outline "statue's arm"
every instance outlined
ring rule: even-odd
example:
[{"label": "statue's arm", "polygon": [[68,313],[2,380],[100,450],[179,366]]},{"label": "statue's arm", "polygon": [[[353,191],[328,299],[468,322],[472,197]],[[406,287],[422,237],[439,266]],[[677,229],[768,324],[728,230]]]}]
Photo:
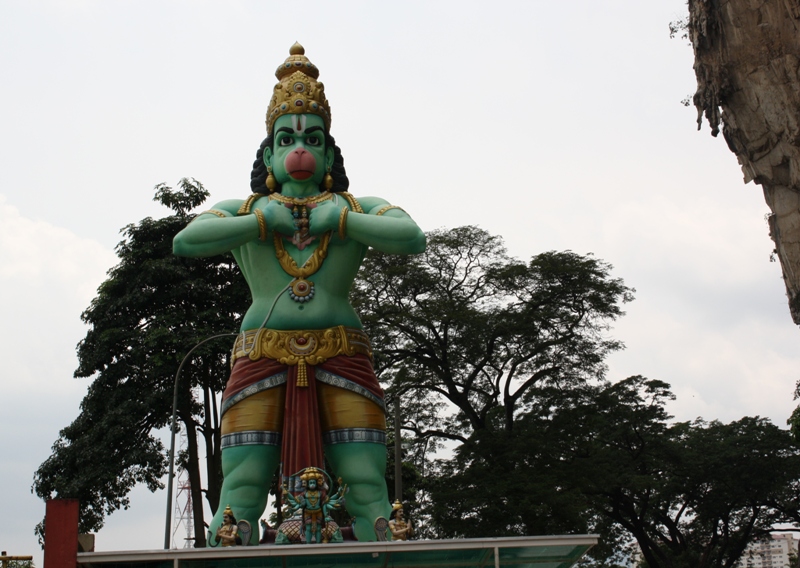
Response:
[{"label": "statue's arm", "polygon": [[408,214],[399,209],[392,209],[379,216],[375,214],[381,207],[365,210],[363,214],[349,212],[347,220],[346,233],[348,237],[374,248],[382,252],[393,254],[416,254],[425,251],[426,237],[419,227]]},{"label": "statue's arm", "polygon": [[236,213],[242,204],[242,200],[228,200],[214,205],[210,210],[199,215],[185,228],[176,235],[173,241],[173,253],[179,256],[194,257],[207,257],[224,253],[243,245],[259,237],[259,226],[257,217],[253,214],[237,216]]},{"label": "statue's arm", "polygon": [[291,493],[287,491],[286,487],[282,487],[283,496],[288,504],[291,511],[295,511],[300,508],[301,508],[301,504]]},{"label": "statue's arm", "polygon": [[[347,212],[345,236],[384,253],[397,254],[416,254],[425,251],[426,236],[409,215],[399,208],[391,208],[388,202],[379,198],[367,197],[358,199],[365,213]],[[339,207],[327,202],[311,212],[311,232],[318,233],[331,229],[335,234],[339,232],[341,215],[341,201]]]}]

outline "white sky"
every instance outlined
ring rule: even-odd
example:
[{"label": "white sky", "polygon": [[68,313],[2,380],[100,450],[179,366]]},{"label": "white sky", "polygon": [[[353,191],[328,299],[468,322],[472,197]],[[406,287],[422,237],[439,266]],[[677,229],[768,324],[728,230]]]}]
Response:
[{"label": "white sky", "polygon": [[[168,211],[152,201],[153,185],[191,176],[203,181],[215,201],[248,195],[250,166],[264,133],[263,121],[276,69],[297,39],[320,70],[333,113],[332,131],[343,151],[354,195],[379,195],[409,211],[424,230],[475,223],[504,237],[512,254],[526,258],[540,251],[569,249],[606,259],[638,294],[613,332],[628,348],[610,359],[610,379],[639,374],[668,381],[679,398],[670,408],[679,420],[702,417],[727,421],[760,414],[783,426],[794,405],[792,393],[800,360],[778,265],[769,263],[771,248],[760,187],[744,184],[736,160],[723,141],[695,129],[695,113],[678,102],[694,91],[691,47],[668,37],[668,23],[684,15],[684,0],[461,1],[344,2],[5,0],[0,5],[0,348],[2,357],[0,433],[0,548],[14,554],[34,554],[42,565],[32,528],[44,513],[44,504],[29,493],[34,470],[46,458],[59,430],[73,420],[88,383],[70,378],[76,366],[75,347],[86,331],[79,318],[112,265],[121,226]],[[164,494],[137,490],[130,511],[113,514],[97,537],[97,549],[159,548],[163,543]]]}]

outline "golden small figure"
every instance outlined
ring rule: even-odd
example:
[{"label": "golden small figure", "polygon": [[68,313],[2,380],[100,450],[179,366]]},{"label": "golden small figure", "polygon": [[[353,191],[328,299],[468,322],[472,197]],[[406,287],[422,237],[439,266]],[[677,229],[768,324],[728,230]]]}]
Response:
[{"label": "golden small figure", "polygon": [[238,528],[237,523],[230,506],[227,506],[223,513],[223,524],[217,529],[216,534],[217,540],[221,542],[222,547],[237,546]]},{"label": "golden small figure", "polygon": [[403,540],[404,541],[413,536],[413,527],[411,522],[404,520],[403,507],[399,500],[396,500],[393,505],[393,509],[390,515],[389,526],[393,541]]}]

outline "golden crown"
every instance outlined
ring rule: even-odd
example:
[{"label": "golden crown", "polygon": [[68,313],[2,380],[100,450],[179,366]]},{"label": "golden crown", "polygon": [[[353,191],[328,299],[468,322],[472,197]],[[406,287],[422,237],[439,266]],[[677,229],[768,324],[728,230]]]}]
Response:
[{"label": "golden crown", "polygon": [[279,81],[276,85],[266,115],[267,134],[271,134],[274,124],[278,117],[288,114],[315,114],[321,117],[325,124],[326,132],[330,129],[331,118],[330,107],[325,96],[323,83],[317,81],[319,74],[319,69],[304,56],[305,51],[302,45],[296,42],[289,50],[290,55],[282,65],[278,67],[275,74]]},{"label": "golden crown", "polygon": [[315,479],[320,486],[324,483],[323,471],[315,467],[307,467],[300,476],[301,481],[304,483],[311,479]]},{"label": "golden crown", "polygon": [[403,506],[401,502],[397,499],[396,499],[392,507],[392,509],[396,511],[396,510],[403,509]]},{"label": "golden crown", "polygon": [[226,515],[231,517],[232,518],[234,517],[233,512],[230,507],[230,505],[227,505],[223,512],[223,515]]}]

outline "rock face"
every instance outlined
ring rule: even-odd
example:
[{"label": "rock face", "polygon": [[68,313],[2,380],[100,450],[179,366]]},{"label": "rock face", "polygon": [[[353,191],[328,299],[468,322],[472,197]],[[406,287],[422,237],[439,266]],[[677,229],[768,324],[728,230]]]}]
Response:
[{"label": "rock face", "polygon": [[781,263],[792,319],[800,326],[800,11],[800,0],[689,0],[688,34],[694,49],[696,74],[698,87],[693,99],[698,112],[698,129],[705,115],[715,137],[722,122],[722,133],[731,151],[735,153],[742,168],[746,182],[752,181],[762,186],[766,201],[772,212],[769,218],[770,235],[775,243],[775,252]]}]

